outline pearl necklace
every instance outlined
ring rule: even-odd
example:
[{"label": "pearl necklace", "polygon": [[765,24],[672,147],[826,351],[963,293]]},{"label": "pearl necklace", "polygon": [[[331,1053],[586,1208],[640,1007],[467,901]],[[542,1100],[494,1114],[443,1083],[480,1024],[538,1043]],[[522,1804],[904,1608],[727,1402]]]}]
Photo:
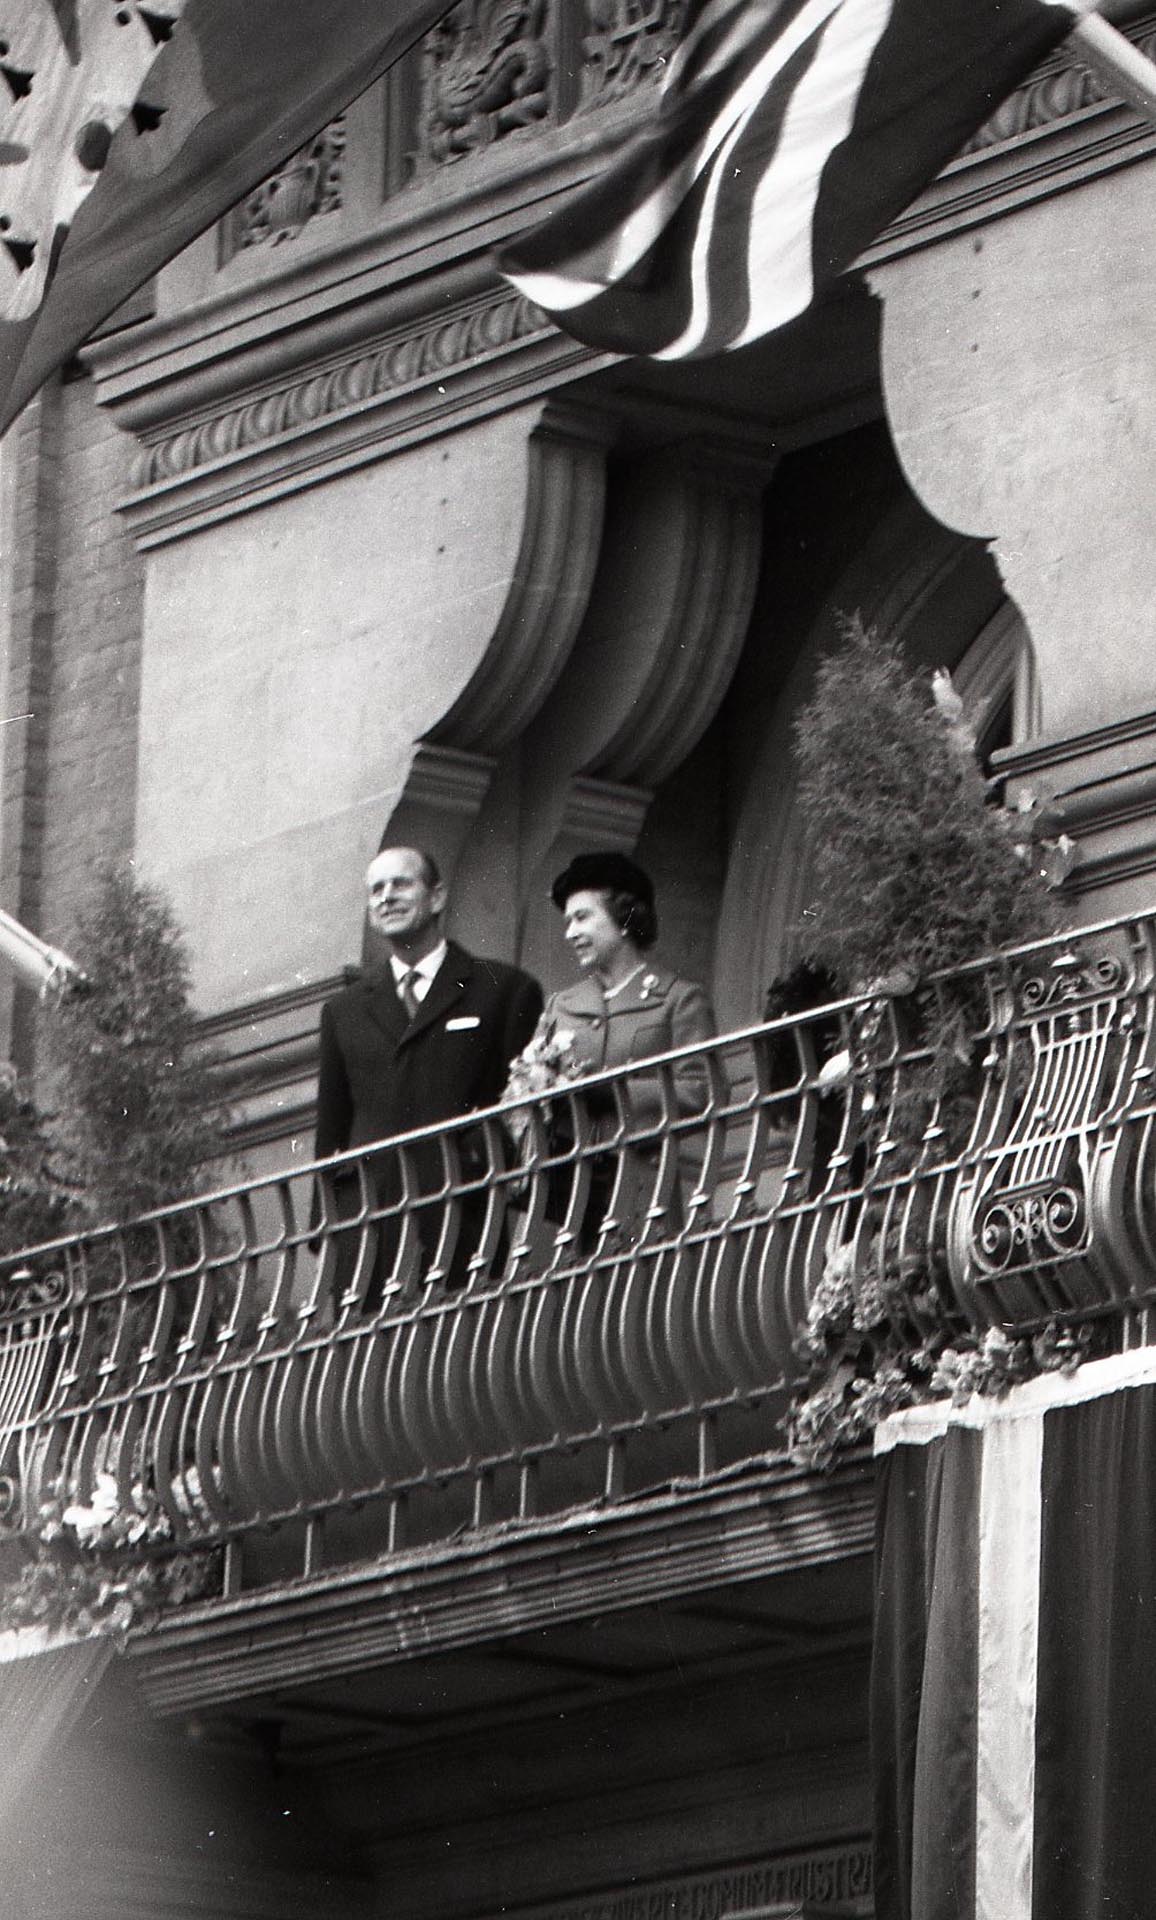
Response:
[{"label": "pearl necklace", "polygon": [[603,998],[608,1001],[614,998],[624,990],[643,970],[646,962],[641,962],[624,979],[612,987],[602,987]]}]

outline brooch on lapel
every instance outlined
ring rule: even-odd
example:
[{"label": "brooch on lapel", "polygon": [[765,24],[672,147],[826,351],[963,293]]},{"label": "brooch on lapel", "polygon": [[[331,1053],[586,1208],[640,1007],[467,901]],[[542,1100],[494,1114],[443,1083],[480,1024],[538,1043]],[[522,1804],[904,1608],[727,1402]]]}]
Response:
[{"label": "brooch on lapel", "polygon": [[659,983],[656,975],[652,973],[645,973],[640,986],[640,997],[644,1000],[648,998],[651,992],[657,989]]}]

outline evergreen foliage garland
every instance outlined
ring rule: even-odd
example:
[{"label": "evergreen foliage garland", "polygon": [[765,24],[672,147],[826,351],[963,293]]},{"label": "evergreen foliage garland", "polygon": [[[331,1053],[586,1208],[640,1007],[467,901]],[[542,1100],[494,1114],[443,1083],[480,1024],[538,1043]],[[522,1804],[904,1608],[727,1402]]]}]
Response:
[{"label": "evergreen foliage garland", "polygon": [[969,729],[949,722],[904,659],[898,643],[882,638],[856,615],[843,625],[844,646],[821,663],[815,695],[797,721],[796,744],[801,807],[814,839],[814,901],[807,928],[808,954],[830,969],[841,987],[852,992],[896,976],[924,977],[1006,945],[1042,936],[1054,924],[1054,907],[1033,848],[1016,837],[1020,820],[990,806]]},{"label": "evergreen foliage garland", "polygon": [[67,995],[49,1028],[49,1046],[59,1071],[60,1130],[71,1173],[93,1218],[118,1221],[189,1196],[203,1184],[204,1168],[224,1150],[227,1115],[214,1088],[209,1057],[199,1044],[189,996],[190,970],[184,941],[165,896],[138,878],[127,862],[103,867],[93,905],[79,920],[74,949],[90,983],[84,992]]},{"label": "evergreen foliage garland", "polygon": [[63,1175],[44,1119],[9,1063],[0,1063],[0,1255],[6,1255],[68,1234],[78,1213],[78,1196]]}]

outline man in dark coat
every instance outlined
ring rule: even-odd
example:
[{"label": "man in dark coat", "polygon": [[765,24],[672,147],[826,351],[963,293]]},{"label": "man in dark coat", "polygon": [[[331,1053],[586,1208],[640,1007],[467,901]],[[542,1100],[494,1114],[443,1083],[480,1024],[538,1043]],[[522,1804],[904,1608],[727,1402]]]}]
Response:
[{"label": "man in dark coat", "polygon": [[[319,1157],[448,1120],[498,1102],[512,1061],[534,1032],[543,1001],[537,981],[508,963],[474,957],[441,933],[447,892],[431,857],[416,848],[383,848],[366,873],[370,920],[389,945],[390,959],[326,1002],[322,1009],[315,1151]],[[414,1212],[426,1276],[461,1285],[485,1215],[484,1194],[462,1202],[453,1219],[434,1201]],[[374,1198],[387,1206],[400,1198],[406,1172],[419,1193],[434,1194],[447,1183],[447,1162],[436,1142],[406,1153],[374,1156]],[[375,1304],[394,1267],[401,1233],[400,1217],[382,1223],[367,1304]],[[338,1215],[349,1218],[363,1203],[360,1179],[355,1171],[337,1177],[331,1188]],[[476,1176],[487,1168],[485,1146],[478,1134],[455,1134],[463,1176]],[[353,1247],[339,1261],[338,1284],[357,1282]],[[368,1260],[361,1261],[360,1285],[368,1285]]]}]

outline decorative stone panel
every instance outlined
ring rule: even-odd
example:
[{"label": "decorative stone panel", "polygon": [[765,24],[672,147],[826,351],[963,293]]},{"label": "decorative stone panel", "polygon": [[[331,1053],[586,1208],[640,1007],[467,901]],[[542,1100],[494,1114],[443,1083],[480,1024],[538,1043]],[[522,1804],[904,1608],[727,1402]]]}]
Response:
[{"label": "decorative stone panel", "polygon": [[450,162],[487,148],[510,133],[546,120],[552,113],[554,64],[551,48],[551,0],[462,0],[423,41],[418,143],[418,166]]},{"label": "decorative stone panel", "polygon": [[588,27],[583,40],[580,110],[598,107],[627,95],[639,86],[660,79],[679,39],[686,12],[686,0],[586,0]]},{"label": "decorative stone panel", "polygon": [[220,262],[222,266],[240,252],[259,246],[275,245],[295,238],[307,224],[320,215],[339,211],[343,203],[343,173],[346,138],[345,115],[339,116],[225,216],[220,225]]},{"label": "decorative stone panel", "polygon": [[[1077,62],[1069,64],[1070,56],[1065,52],[1048,61],[1002,103],[963,150],[967,153],[978,152],[1028,134],[1102,103],[1110,97],[1102,82]],[[1156,22],[1146,19],[1131,29],[1129,36],[1138,50],[1150,59],[1156,56]]]}]

